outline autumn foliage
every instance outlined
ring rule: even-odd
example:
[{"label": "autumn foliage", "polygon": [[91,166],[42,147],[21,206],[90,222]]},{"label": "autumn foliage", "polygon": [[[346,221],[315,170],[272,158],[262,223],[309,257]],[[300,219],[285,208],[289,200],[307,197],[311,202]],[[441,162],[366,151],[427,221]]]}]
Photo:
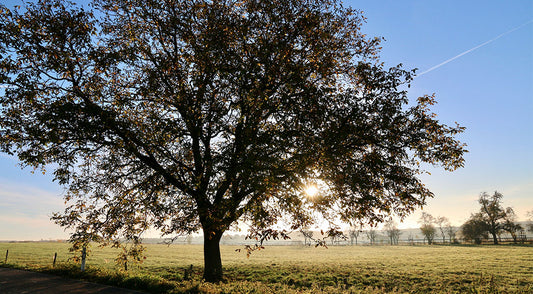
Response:
[{"label": "autumn foliage", "polygon": [[[219,242],[224,232],[238,223],[245,223],[256,232],[284,226],[291,231],[313,224],[318,214],[334,226],[337,222],[381,221],[393,213],[402,217],[422,205],[432,194],[419,179],[424,162],[453,170],[463,165],[464,145],[454,137],[464,128],[441,124],[429,108],[436,102],[433,96],[423,96],[410,105],[406,89],[414,73],[399,67],[385,68],[378,59],[380,39],[365,36],[361,31],[364,18],[361,12],[344,6],[338,1],[299,0],[151,1],[119,0],[97,0],[85,7],[58,0],[42,0],[19,9],[0,6],[0,147],[2,151],[18,156],[23,165],[52,169],[56,181],[65,186],[66,210],[53,216],[56,223],[73,230],[73,240],[138,240],[148,228],[156,228],[164,234],[182,234],[204,230],[205,280],[216,281],[222,278]],[[322,183],[319,197],[307,198],[302,193],[305,183],[316,180]]]}]

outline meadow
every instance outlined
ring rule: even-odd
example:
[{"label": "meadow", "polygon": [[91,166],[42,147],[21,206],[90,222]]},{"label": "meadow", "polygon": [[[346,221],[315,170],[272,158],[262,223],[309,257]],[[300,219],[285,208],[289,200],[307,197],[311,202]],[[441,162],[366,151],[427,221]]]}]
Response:
[{"label": "meadow", "polygon": [[[110,248],[91,247],[91,254],[87,260],[87,270],[81,274],[76,263],[66,260],[73,255],[67,251],[70,244],[50,242],[34,243],[0,243],[0,266],[22,268],[137,289],[152,293],[429,293],[533,293],[533,246],[493,246],[332,246],[328,248],[297,246],[266,246],[264,250],[256,251],[247,259],[246,253],[237,251],[239,245],[226,245],[221,247],[226,282],[215,284],[202,282],[203,250],[202,245],[147,245],[146,258],[141,264],[128,264],[128,272],[114,262],[117,251]],[[9,250],[8,263],[4,263],[5,250]],[[57,252],[56,266],[52,267],[53,255]]]}]

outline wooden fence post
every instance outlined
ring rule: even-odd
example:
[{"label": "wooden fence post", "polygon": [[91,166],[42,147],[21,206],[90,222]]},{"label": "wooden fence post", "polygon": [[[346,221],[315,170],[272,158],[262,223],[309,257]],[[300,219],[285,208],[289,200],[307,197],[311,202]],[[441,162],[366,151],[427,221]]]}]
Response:
[{"label": "wooden fence post", "polygon": [[9,250],[6,250],[5,262],[3,262],[7,264]]},{"label": "wooden fence post", "polygon": [[190,280],[192,277],[193,270],[193,266],[192,263],[188,269],[186,268],[184,272],[184,278],[182,279],[186,280]]},{"label": "wooden fence post", "polygon": [[53,262],[53,267],[55,267],[57,255],[57,252],[55,252]]},{"label": "wooden fence post", "polygon": [[86,254],[86,246],[85,244],[82,248],[82,255],[81,266],[81,270],[82,272],[85,271]]}]

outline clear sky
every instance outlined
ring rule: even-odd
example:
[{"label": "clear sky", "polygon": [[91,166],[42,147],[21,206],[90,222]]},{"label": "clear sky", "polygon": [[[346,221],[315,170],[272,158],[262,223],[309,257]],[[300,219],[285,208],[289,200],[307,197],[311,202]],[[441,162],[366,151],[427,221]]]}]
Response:
[{"label": "clear sky", "polygon": [[[382,60],[389,66],[401,63],[407,68],[419,68],[421,75],[414,80],[410,90],[410,97],[414,99],[420,95],[436,93],[438,104],[433,108],[443,123],[452,124],[456,121],[467,128],[460,138],[468,144],[465,168],[451,173],[431,168],[432,175],[423,178],[436,197],[429,200],[424,210],[436,216],[447,216],[455,226],[461,224],[479,207],[476,201],[480,192],[492,193],[496,190],[504,194],[503,205],[513,207],[521,220],[525,220],[525,213],[533,208],[533,0],[483,1],[437,0],[433,1],[419,0],[371,0],[359,1],[351,0],[344,3],[364,11],[367,21],[362,30],[368,35],[384,37]],[[59,227],[49,221],[50,213],[63,210],[62,188],[52,182],[51,176],[19,169],[16,159],[0,153],[0,240],[30,240],[66,238],[67,234]],[[403,227],[416,227],[420,210],[404,221]],[[17,1],[6,1],[11,4]]]}]

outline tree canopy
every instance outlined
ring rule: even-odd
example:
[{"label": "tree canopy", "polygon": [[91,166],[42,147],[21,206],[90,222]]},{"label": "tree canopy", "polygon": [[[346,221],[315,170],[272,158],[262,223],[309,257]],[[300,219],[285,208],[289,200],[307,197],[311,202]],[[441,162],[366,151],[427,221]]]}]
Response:
[{"label": "tree canopy", "polygon": [[[479,217],[478,218],[486,223],[486,227],[488,232],[492,235],[494,244],[498,244],[498,236],[503,228],[506,215],[506,209],[502,205],[502,201],[503,195],[496,190],[492,196],[485,192],[481,193],[478,200],[480,207]],[[513,210],[509,208],[511,212]]]},{"label": "tree canopy", "polygon": [[[386,69],[379,60],[380,38],[367,37],[360,31],[364,20],[361,12],[344,6],[339,1],[299,0],[147,1],[125,0],[96,0],[87,8],[59,0],[41,0],[19,9],[0,6],[0,97],[0,149],[17,156],[24,165],[40,168],[52,168],[55,180],[66,187],[65,197],[69,204],[64,213],[55,214],[54,219],[63,226],[74,229],[73,240],[137,240],[151,226],[166,234],[183,234],[204,230],[205,280],[215,281],[223,277],[218,244],[223,233],[238,222],[246,222],[256,234],[276,234],[275,228],[282,223],[295,230],[313,223],[317,215],[331,222],[382,221],[393,213],[403,217],[433,196],[418,177],[425,172],[420,163],[436,164],[450,171],[463,166],[464,145],[455,138],[464,127],[441,124],[429,108],[436,102],[433,96],[423,96],[410,104],[406,90],[415,73],[398,66]],[[303,190],[308,183],[319,184],[320,194],[314,197],[304,197]]]},{"label": "tree canopy", "polygon": [[480,213],[472,214],[470,218],[461,226],[461,232],[463,236],[466,240],[473,240],[477,244],[481,244],[483,238],[488,238],[488,233],[489,229],[488,225],[485,221]]}]

